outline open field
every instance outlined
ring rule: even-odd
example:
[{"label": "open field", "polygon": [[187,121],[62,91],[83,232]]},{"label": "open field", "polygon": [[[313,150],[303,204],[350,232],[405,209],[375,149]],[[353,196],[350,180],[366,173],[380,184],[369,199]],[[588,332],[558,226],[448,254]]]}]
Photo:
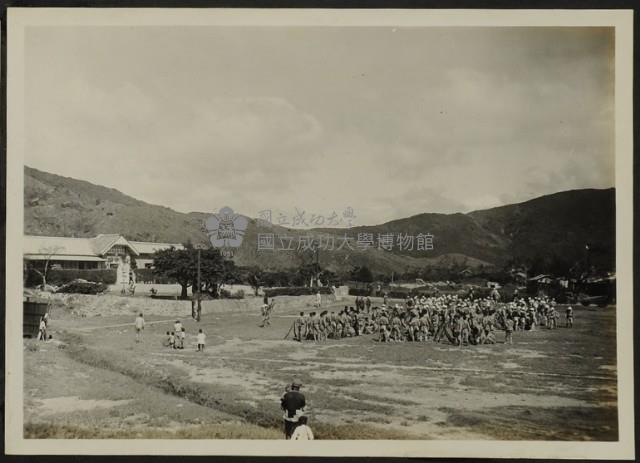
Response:
[{"label": "open field", "polygon": [[[459,348],[448,344],[421,343],[379,344],[371,336],[302,344],[283,339],[299,310],[308,310],[312,297],[279,297],[270,327],[260,328],[259,299],[240,301],[205,301],[201,323],[190,320],[190,303],[110,296],[67,297],[53,308],[50,328],[55,340],[45,343],[25,339],[25,437],[94,438],[282,438],[279,398],[293,377],[301,379],[309,405],[310,423],[318,439],[400,439],[617,440],[617,420],[615,306],[604,309],[575,307],[575,328],[514,333],[514,346],[502,345],[502,333],[498,333],[499,344]],[[188,332],[185,350],[170,350],[162,344],[178,315]],[[133,317],[143,310],[147,323],[142,343],[134,343]],[[207,350],[203,353],[195,352],[195,334],[200,327],[207,333]],[[352,303],[350,299],[332,305],[331,310]]]}]

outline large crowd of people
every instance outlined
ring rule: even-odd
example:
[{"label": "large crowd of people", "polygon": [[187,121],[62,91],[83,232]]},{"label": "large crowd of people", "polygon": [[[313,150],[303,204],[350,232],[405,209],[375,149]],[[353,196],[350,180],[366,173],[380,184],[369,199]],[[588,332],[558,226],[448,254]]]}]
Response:
[{"label": "large crowd of people", "polygon": [[[496,330],[504,331],[506,343],[512,343],[512,332],[517,331],[529,331],[541,326],[551,330],[557,328],[560,317],[555,301],[544,296],[515,298],[512,302],[502,303],[493,295],[487,298],[462,297],[455,295],[439,295],[430,297],[408,297],[401,303],[389,304],[387,299],[381,306],[374,306],[370,298],[356,297],[355,306],[346,306],[340,311],[317,310],[306,314],[301,311],[293,325],[294,339],[300,342],[310,340],[318,342],[370,334],[379,342],[448,342],[455,345],[476,345],[496,343]],[[568,307],[565,313],[565,327],[573,327],[573,309]]]}]

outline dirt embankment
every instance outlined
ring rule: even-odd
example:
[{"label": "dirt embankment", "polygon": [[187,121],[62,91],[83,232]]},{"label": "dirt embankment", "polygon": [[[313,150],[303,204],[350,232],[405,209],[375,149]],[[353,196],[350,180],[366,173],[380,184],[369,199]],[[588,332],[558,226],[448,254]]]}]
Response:
[{"label": "dirt embankment", "polygon": [[[149,297],[135,297],[107,294],[97,296],[93,295],[73,294],[51,294],[49,297],[54,308],[60,309],[61,315],[68,314],[81,317],[112,316],[134,314],[142,312],[145,316],[152,315],[166,317],[182,316],[191,311],[191,302],[182,300],[153,299]],[[202,314],[226,313],[259,313],[262,300],[258,298],[248,298],[246,299],[227,299],[202,301]],[[279,312],[288,311],[302,307],[312,307],[316,296],[278,296],[276,300],[275,310]]]}]

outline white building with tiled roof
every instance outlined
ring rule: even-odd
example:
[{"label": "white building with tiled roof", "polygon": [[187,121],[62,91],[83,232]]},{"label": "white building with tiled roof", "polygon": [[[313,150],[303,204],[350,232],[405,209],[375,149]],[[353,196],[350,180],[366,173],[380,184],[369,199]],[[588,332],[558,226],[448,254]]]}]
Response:
[{"label": "white building with tiled roof", "polygon": [[172,243],[153,243],[127,240],[119,234],[101,234],[93,238],[79,238],[36,236],[24,235],[23,244],[23,254],[25,261],[42,262],[49,260],[51,268],[76,269],[92,269],[115,268],[120,260],[127,256],[136,261],[137,268],[152,268],[153,264],[152,256],[155,251],[170,248],[183,249],[182,244]]}]

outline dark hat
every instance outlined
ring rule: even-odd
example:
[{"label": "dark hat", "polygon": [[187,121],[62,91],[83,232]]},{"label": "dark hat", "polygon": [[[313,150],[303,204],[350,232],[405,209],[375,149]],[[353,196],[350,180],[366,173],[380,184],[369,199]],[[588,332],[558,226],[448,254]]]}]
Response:
[{"label": "dark hat", "polygon": [[302,384],[299,381],[295,380],[294,380],[291,385],[292,388],[297,388],[297,389],[301,388]]}]

